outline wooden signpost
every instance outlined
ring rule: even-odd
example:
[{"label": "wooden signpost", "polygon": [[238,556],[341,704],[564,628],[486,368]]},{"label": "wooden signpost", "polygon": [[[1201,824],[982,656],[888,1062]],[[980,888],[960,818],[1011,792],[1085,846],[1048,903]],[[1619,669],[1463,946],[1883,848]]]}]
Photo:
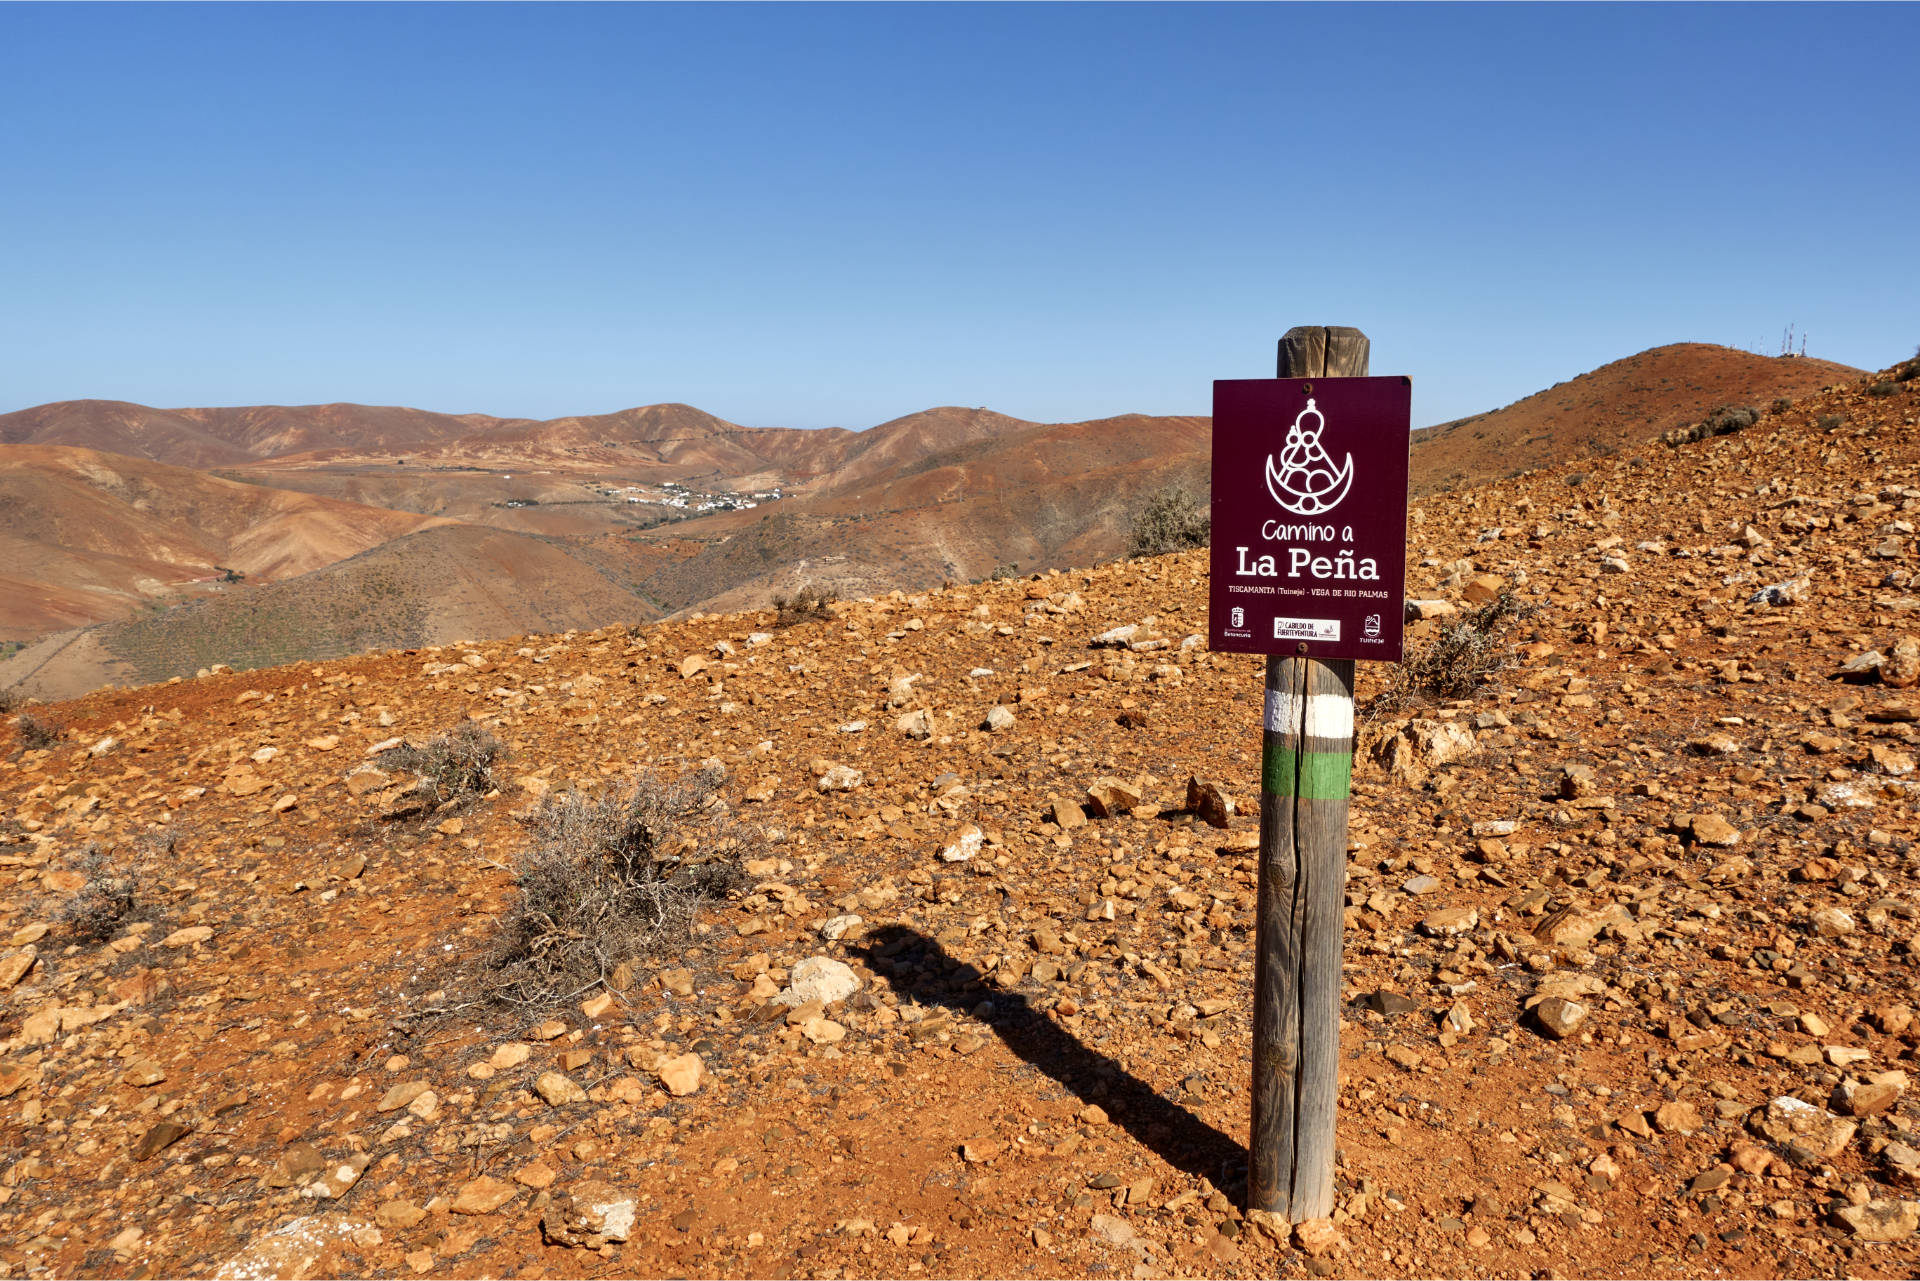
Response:
[{"label": "wooden signpost", "polygon": [[1369,341],[1358,329],[1297,326],[1280,339],[1276,379],[1215,383],[1210,628],[1211,648],[1266,654],[1258,884],[1249,1206],[1298,1222],[1332,1215],[1346,846],[1353,731],[1354,659],[1400,660],[1403,610],[1410,381],[1368,377]]}]

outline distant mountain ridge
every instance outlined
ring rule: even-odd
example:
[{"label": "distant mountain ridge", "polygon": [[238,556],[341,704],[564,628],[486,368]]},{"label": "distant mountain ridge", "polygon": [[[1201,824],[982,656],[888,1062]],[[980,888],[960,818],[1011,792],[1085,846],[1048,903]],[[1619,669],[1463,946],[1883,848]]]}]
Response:
[{"label": "distant mountain ridge", "polygon": [[[1209,482],[1210,419],[1132,415],[1075,423],[1037,424],[981,408],[934,407],[859,431],[743,427],[677,402],[540,421],[349,405],[163,410],[109,401],[67,401],[0,417],[0,514],[0,639],[40,640],[0,669],[0,686],[30,677],[34,691],[63,697],[112,681],[160,679],[218,661],[240,666],[318,655],[651,619],[698,609],[747,609],[805,585],[846,597],[1097,563],[1125,554],[1134,513],[1170,484],[1204,496]],[[1414,494],[1431,494],[1573,459],[1653,448],[1656,435],[1729,403],[1767,405],[1861,377],[1847,366],[1797,357],[1772,359],[1704,344],[1672,344],[1614,362],[1501,409],[1414,433],[1410,443]],[[190,588],[199,598],[169,597],[175,575],[191,584],[217,564],[244,571],[247,583]],[[212,459],[219,476],[125,456]],[[694,511],[681,497],[701,487],[736,498]]]}]

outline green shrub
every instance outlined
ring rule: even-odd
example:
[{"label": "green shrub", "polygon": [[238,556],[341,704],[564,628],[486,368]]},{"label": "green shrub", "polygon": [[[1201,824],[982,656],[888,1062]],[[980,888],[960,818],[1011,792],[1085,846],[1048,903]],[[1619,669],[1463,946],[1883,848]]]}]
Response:
[{"label": "green shrub", "polygon": [[1210,513],[1198,504],[1186,490],[1177,486],[1168,486],[1153,496],[1134,518],[1131,529],[1128,553],[1130,557],[1154,556],[1207,545],[1210,534]]}]

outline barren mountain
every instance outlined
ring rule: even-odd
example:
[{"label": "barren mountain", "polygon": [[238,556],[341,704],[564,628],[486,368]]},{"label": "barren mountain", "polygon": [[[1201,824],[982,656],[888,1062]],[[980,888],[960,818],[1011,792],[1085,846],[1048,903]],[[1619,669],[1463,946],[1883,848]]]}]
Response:
[{"label": "barren mountain", "polygon": [[196,471],[88,449],[14,445],[0,450],[0,561],[17,587],[0,595],[0,639],[26,639],[59,627],[117,617],[217,582],[228,568],[259,582],[290,578],[435,523],[414,515],[221,480]]},{"label": "barren mountain", "polygon": [[183,601],[156,612],[44,637],[0,665],[0,687],[13,686],[49,697],[65,697],[106,684],[144,684],[223,664],[242,669],[370,651],[448,643],[462,639],[643,621],[661,612],[633,589],[665,552],[607,540],[550,539],[466,525],[441,524],[398,538],[295,579]]},{"label": "barren mountain", "polygon": [[564,417],[546,421],[443,414],[406,408],[347,404],[158,409],[121,402],[76,401],[55,403],[0,416],[0,444],[72,445],[198,468],[268,462],[280,466],[350,466],[356,462],[433,467],[540,463],[581,467],[619,466],[651,480],[712,477],[732,481],[787,472],[809,476],[832,465],[836,449],[853,432],[741,427],[684,404],[651,405],[604,415]]},{"label": "barren mountain", "polygon": [[[1131,418],[1044,426],[972,410],[949,409],[910,416],[868,431],[825,436],[813,495],[636,531],[648,508],[601,496],[608,482],[540,471],[505,474],[468,467],[402,473],[367,467],[281,470],[260,478],[300,484],[318,476],[335,491],[488,522],[500,537],[447,531],[405,540],[266,591],[233,591],[83,637],[51,635],[0,669],[0,680],[49,695],[76,695],[104,680],[157,680],[223,662],[239,668],[376,648],[412,646],[544,628],[589,627],[722,603],[761,603],[805,584],[843,594],[985,577],[1002,567],[1097,563],[1123,551],[1132,514],[1156,490],[1175,481],[1196,489],[1204,484],[1206,420]],[[256,485],[208,481],[272,506],[330,501]],[[689,456],[679,443],[657,433],[649,446],[685,475]],[[54,593],[27,593],[57,625],[64,599]],[[701,447],[701,466],[717,465],[716,435]],[[641,415],[641,431],[654,432],[658,421]]]},{"label": "barren mountain", "polygon": [[[1511,624],[1469,623],[1490,680],[1393,706],[1382,667],[1362,663],[1346,900],[1335,1215],[1296,1226],[1247,1212],[1245,1182],[1261,722],[1259,660],[1206,652],[1203,552],[855,601],[788,629],[753,611],[228,673],[31,708],[0,768],[0,1184],[0,1262],[14,1275],[1388,1276],[1911,1276],[1920,1271],[1919,968],[1920,609],[1913,524],[1920,510],[1920,379],[1818,392],[1734,435],[1550,467],[1423,503],[1413,529],[1416,655],[1500,590],[1528,613]],[[749,855],[646,813],[612,865],[670,858],[702,868],[695,918],[556,1002],[523,1007],[489,997],[532,892],[552,893],[529,860],[596,806],[707,768],[727,778],[697,831],[728,817],[759,834]],[[435,768],[435,734],[490,732],[511,755],[478,779]],[[1239,803],[1191,812],[1191,775]],[[607,846],[561,845],[592,868]]]},{"label": "barren mountain", "polygon": [[1654,348],[1596,369],[1500,409],[1414,432],[1410,479],[1416,494],[1457,488],[1535,468],[1642,447],[1666,431],[1696,423],[1718,407],[1729,405],[1766,409],[1778,398],[1792,399],[1861,377],[1862,371],[1828,361],[1794,356],[1770,358],[1711,344],[1684,343]]},{"label": "barren mountain", "polygon": [[763,510],[731,513],[636,535],[639,541],[671,540],[700,547],[699,554],[669,564],[649,581],[648,590],[670,608],[756,605],[808,583],[841,594],[930,586],[949,579],[977,579],[1003,568],[1093,564],[1124,552],[1132,517],[1152,494],[1173,483],[1202,493],[1206,482],[1207,419],[1130,417],[1044,426],[966,410],[943,410],[899,421],[918,446],[896,451],[897,436],[851,459],[810,493]]},{"label": "barren mountain", "polygon": [[[611,564],[608,594],[559,586],[560,603],[539,578],[503,576],[487,585],[497,612],[413,600],[405,626],[390,619],[354,632],[396,645],[485,633],[481,617],[516,627],[593,624],[697,608],[749,608],[806,585],[848,595],[1101,561],[1122,552],[1133,515],[1152,493],[1174,482],[1202,494],[1206,482],[1207,419],[1126,417],[1078,424],[1034,424],[983,410],[943,406],[859,432],[744,428],[679,403],[538,422],[343,405],[171,411],[75,401],[0,418],[0,439],[104,438],[130,449],[224,449],[247,460],[218,474],[265,494],[280,489],[476,523],[541,540],[503,563]],[[1804,358],[1767,359],[1699,343],[1644,351],[1489,414],[1415,434],[1412,454],[1416,493],[1559,462],[1651,448],[1655,434],[1698,421],[1721,404],[1751,404],[1770,414],[1814,386],[1850,381],[1856,370]],[[73,507],[73,526],[107,533],[101,546],[43,538],[11,559],[16,638],[123,613],[178,580],[144,542]],[[72,692],[125,660],[125,642],[51,640],[34,670],[44,689]],[[265,522],[255,501],[218,520],[198,515],[187,524],[227,531],[233,557],[258,547],[292,548],[300,521]],[[315,601],[294,612],[317,625],[359,594],[352,570],[280,593],[287,601],[310,589]],[[235,635],[246,604],[238,597],[192,614],[201,637]],[[141,658],[142,677],[187,673],[221,656],[139,641],[140,654],[177,653],[187,665],[169,673]],[[332,541],[309,533],[317,563],[360,549],[373,534],[358,528]],[[278,642],[224,658],[238,664],[295,656]],[[290,565],[224,560],[250,574],[286,575]],[[314,655],[338,653],[339,639],[323,630],[311,634]],[[448,540],[443,547],[462,565],[476,541]],[[481,560],[451,578],[478,585]],[[779,489],[778,502],[746,496]],[[695,505],[686,487],[711,491]]]},{"label": "barren mountain", "polygon": [[322,449],[347,449],[385,453],[511,427],[512,420],[439,414],[406,408],[338,404],[299,407],[261,406],[222,408],[157,409],[125,402],[83,400],[54,403],[0,416],[0,444],[62,445],[88,448],[182,466],[205,468]]}]

